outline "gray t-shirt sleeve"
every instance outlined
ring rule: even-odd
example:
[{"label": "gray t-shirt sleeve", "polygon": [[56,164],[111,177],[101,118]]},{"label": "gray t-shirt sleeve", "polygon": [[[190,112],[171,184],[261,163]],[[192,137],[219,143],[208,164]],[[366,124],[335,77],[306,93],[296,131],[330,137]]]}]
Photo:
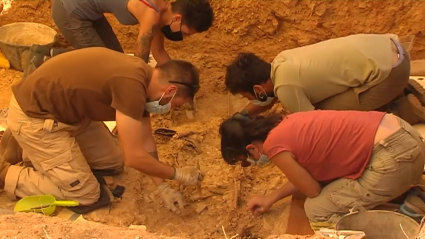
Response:
[{"label": "gray t-shirt sleeve", "polygon": [[311,111],[315,109],[315,108],[310,101],[309,97],[307,96],[302,88],[298,86],[290,85],[286,85],[284,86],[279,86],[275,91],[276,95],[279,99],[284,108],[287,110],[291,113],[293,113],[305,111]]}]

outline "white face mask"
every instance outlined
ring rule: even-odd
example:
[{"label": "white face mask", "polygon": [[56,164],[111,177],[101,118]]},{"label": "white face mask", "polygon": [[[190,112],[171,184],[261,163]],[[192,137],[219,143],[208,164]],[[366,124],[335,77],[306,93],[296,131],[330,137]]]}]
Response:
[{"label": "white face mask", "polygon": [[[250,100],[251,103],[257,106],[267,106],[271,104],[275,97],[271,97],[267,96],[267,94],[264,89],[261,90],[264,92],[258,93],[254,90],[253,90],[256,97],[256,99],[254,100]],[[265,97],[267,97],[268,98],[264,101],[262,101],[258,100]]]},{"label": "white face mask", "polygon": [[268,164],[270,161],[266,154],[261,154],[259,160],[257,160],[257,161],[249,158],[246,160],[252,164],[250,165],[255,165],[262,166]]},{"label": "white face mask", "polygon": [[168,103],[164,105],[160,105],[160,101],[161,101],[165,94],[164,92],[158,101],[147,102],[145,105],[145,109],[149,112],[153,114],[165,114],[169,112],[171,108],[171,103],[173,99],[176,94],[176,91]]},{"label": "white face mask", "polygon": [[251,100],[250,102],[255,105],[258,106],[267,106],[271,104],[275,97],[267,97],[267,100],[263,102],[258,100]]}]

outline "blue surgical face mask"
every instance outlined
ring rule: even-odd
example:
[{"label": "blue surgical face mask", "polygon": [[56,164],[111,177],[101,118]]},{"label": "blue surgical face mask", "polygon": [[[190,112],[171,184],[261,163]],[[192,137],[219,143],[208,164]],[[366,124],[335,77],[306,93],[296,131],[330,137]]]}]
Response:
[{"label": "blue surgical face mask", "polygon": [[254,160],[249,158],[246,160],[252,164],[250,165],[255,165],[262,166],[268,164],[270,161],[266,154],[260,154],[260,158],[258,160]]},{"label": "blue surgical face mask", "polygon": [[254,100],[250,100],[251,103],[257,106],[266,106],[270,105],[273,101],[275,97],[269,97],[265,91],[266,90],[262,89],[262,92],[258,93],[254,90],[253,90],[256,97],[256,99]]},{"label": "blue surgical face mask", "polygon": [[161,101],[165,94],[164,92],[158,101],[147,102],[145,105],[145,109],[149,112],[153,114],[165,114],[169,112],[171,108],[171,103],[176,93],[176,91],[168,103],[164,105],[160,105],[160,101]]},{"label": "blue surgical face mask", "polygon": [[263,102],[258,100],[251,100],[250,102],[255,105],[258,106],[267,106],[271,104],[274,99],[274,97],[267,97],[267,100]]}]

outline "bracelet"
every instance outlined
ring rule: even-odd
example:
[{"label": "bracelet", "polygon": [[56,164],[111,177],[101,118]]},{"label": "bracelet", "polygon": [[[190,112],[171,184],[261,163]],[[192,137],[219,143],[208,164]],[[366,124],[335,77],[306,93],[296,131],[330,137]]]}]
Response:
[{"label": "bracelet", "polygon": [[173,175],[170,179],[170,180],[174,180],[176,176],[176,169],[177,168],[173,167],[174,171]]}]

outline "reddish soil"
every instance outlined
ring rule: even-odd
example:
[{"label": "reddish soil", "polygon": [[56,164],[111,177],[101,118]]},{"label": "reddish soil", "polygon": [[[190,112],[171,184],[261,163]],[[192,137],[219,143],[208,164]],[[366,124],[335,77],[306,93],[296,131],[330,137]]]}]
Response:
[{"label": "reddish soil", "polygon": [[[262,194],[280,187],[286,179],[274,166],[244,169],[227,166],[220,157],[219,146],[218,125],[225,117],[242,108],[246,102],[237,96],[228,96],[223,84],[225,66],[238,52],[251,51],[271,61],[275,55],[283,50],[314,43],[331,38],[357,33],[393,33],[401,36],[416,35],[415,43],[411,53],[413,59],[425,58],[425,33],[423,29],[425,1],[409,1],[405,0],[393,1],[314,1],[310,0],[254,1],[226,1],[212,0],[216,15],[216,20],[212,29],[206,33],[192,36],[180,43],[166,42],[171,57],[189,60],[199,67],[201,74],[201,89],[197,98],[199,112],[194,120],[188,122],[183,111],[176,110],[167,116],[154,118],[153,127],[167,127],[175,129],[180,133],[195,132],[191,137],[178,139],[156,136],[161,161],[180,166],[193,165],[200,159],[201,170],[207,174],[202,186],[202,194],[212,196],[198,201],[196,187],[184,187],[172,183],[172,187],[181,189],[190,206],[194,210],[205,208],[202,212],[185,215],[175,215],[162,206],[162,201],[149,179],[134,170],[128,169],[125,174],[114,179],[115,184],[125,185],[126,189],[123,199],[114,204],[112,210],[104,209],[85,215],[85,219],[109,225],[127,227],[132,224],[146,225],[148,231],[163,235],[193,238],[223,238],[222,225],[228,236],[236,235],[241,228],[249,223],[254,225],[251,238],[273,235],[281,235],[285,233],[290,199],[285,199],[273,206],[271,211],[258,218],[252,218],[245,205],[248,199],[255,194]],[[38,0],[36,1],[14,1],[8,13],[0,16],[0,25],[21,21],[29,21],[45,24],[56,29],[51,18],[49,1]],[[10,86],[19,81],[22,73],[11,70],[0,69],[0,107],[7,107],[10,96]],[[137,34],[137,27],[120,26],[115,19],[108,17],[125,50],[129,53],[133,51]],[[64,228],[75,227],[87,232],[107,231],[91,224],[84,225],[59,222],[52,218],[44,219],[51,235],[67,235],[52,231],[57,227]],[[0,225],[12,230],[21,224],[21,220],[38,219],[33,225],[40,225],[41,219],[34,216],[20,216],[17,220],[9,216],[7,220],[0,217]],[[100,238],[121,238],[123,234],[135,238],[133,231],[124,232],[114,228],[109,236],[105,234]],[[239,204],[234,203],[234,179],[241,182]],[[0,208],[13,208],[13,203],[0,196]],[[43,236],[43,230],[39,226],[35,235]],[[76,234],[71,234],[76,238],[81,238]],[[66,45],[62,38],[61,45]]]}]

